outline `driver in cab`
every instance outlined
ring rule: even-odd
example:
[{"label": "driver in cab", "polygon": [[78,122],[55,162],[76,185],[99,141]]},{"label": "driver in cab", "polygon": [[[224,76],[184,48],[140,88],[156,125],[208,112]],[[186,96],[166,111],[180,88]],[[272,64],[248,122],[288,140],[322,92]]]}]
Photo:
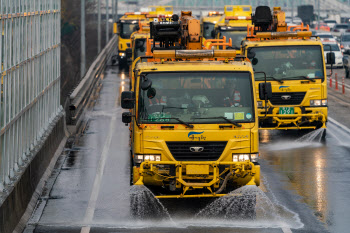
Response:
[{"label": "driver in cab", "polygon": [[242,107],[241,100],[241,94],[237,87],[237,79],[235,79],[227,81],[227,87],[228,89],[226,93],[227,93],[227,95],[224,99],[224,106],[227,107]]}]

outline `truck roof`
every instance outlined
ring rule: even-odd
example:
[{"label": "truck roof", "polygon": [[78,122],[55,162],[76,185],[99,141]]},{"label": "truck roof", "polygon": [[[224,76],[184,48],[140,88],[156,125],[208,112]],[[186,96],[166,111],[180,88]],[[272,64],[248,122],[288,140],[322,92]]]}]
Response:
[{"label": "truck roof", "polygon": [[177,72],[186,71],[197,71],[195,72],[202,71],[246,71],[253,72],[252,66],[250,62],[246,61],[230,61],[226,63],[222,61],[210,61],[201,60],[197,61],[177,61],[155,62],[141,62],[136,65],[136,70],[148,71],[167,72],[179,71]]},{"label": "truck roof", "polygon": [[322,42],[319,40],[315,38],[310,38],[312,39],[279,39],[267,40],[253,41],[243,40],[243,46],[279,46],[298,45],[318,45],[322,46]]}]

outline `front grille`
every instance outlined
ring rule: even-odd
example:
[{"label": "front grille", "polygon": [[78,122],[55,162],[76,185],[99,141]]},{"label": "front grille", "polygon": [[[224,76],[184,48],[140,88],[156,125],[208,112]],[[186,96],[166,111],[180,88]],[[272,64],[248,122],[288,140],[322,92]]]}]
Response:
[{"label": "front grille", "polygon": [[[224,150],[226,146],[227,142],[217,141],[213,142],[166,142],[167,145],[175,160],[180,161],[214,161],[218,160]],[[190,148],[192,147],[204,147],[203,151],[199,152],[191,152]]]},{"label": "front grille", "polygon": [[[271,98],[270,101],[273,105],[300,105],[303,100],[305,96],[306,92],[284,92],[282,93],[273,93]],[[292,97],[288,100],[286,100],[282,99],[282,96],[288,96]]]}]

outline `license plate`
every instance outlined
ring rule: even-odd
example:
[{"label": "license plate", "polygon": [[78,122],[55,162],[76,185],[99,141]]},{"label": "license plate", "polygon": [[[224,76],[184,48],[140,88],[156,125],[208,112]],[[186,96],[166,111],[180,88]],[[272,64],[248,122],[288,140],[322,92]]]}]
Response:
[{"label": "license plate", "polygon": [[280,107],[279,110],[279,114],[284,115],[294,114],[294,107]]},{"label": "license plate", "polygon": [[209,173],[209,165],[187,165],[186,168],[186,174],[189,175],[208,175]]}]

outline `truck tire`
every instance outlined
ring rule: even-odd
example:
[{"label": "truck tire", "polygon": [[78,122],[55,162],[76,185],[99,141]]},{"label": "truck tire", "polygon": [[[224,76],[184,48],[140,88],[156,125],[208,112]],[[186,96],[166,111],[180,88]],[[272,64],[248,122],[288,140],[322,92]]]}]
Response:
[{"label": "truck tire", "polygon": [[350,78],[350,74],[349,69],[348,67],[345,67],[345,74],[346,78]]}]

